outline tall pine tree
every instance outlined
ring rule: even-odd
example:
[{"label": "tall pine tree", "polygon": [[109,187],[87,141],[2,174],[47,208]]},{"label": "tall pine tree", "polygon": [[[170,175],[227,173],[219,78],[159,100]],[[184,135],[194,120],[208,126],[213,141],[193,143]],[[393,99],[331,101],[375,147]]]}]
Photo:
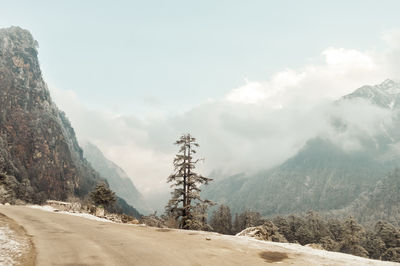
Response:
[{"label": "tall pine tree", "polygon": [[[199,206],[202,206],[202,209],[207,209],[206,206],[210,205],[212,201],[200,199],[200,185],[207,185],[212,179],[203,176],[195,172],[196,165],[201,159],[194,159],[192,155],[196,154],[196,148],[200,146],[196,141],[196,139],[189,134],[183,134],[175,143],[175,145],[179,146],[179,150],[175,157],[173,162],[174,168],[174,172],[168,177],[167,182],[172,183],[170,187],[174,187],[174,191],[171,193],[172,197],[165,208],[167,215],[172,215],[175,219],[179,221],[179,227],[183,229],[198,229],[198,214]],[[201,219],[203,224],[205,220]]]}]

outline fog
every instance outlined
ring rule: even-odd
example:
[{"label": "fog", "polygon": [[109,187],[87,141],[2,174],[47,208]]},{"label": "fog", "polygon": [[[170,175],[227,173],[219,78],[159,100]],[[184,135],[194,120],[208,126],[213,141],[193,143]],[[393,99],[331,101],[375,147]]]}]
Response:
[{"label": "fog", "polygon": [[[387,45],[381,52],[373,49],[366,51],[329,47],[314,58],[310,59],[310,63],[298,69],[285,69],[261,81],[252,81],[244,80],[242,86],[234,88],[222,98],[209,100],[192,107],[189,111],[171,114],[156,110],[157,116],[120,115],[112,112],[106,108],[94,110],[88,108],[83,104],[72,90],[49,85],[53,99],[70,119],[79,139],[92,142],[100,148],[106,156],[124,169],[132,179],[140,191],[147,197],[164,194],[168,189],[166,178],[172,170],[172,161],[177,148],[172,144],[181,134],[189,132],[196,137],[200,145],[198,156],[206,158],[199,170],[206,175],[215,170],[222,176],[243,172],[249,173],[278,165],[293,155],[310,139],[316,136],[329,138],[345,150],[353,150],[361,147],[357,140],[360,135],[373,136],[381,123],[390,123],[391,112],[374,106],[365,101],[335,104],[336,100],[362,86],[368,84],[375,85],[387,79],[400,77],[400,35],[398,31],[390,31],[381,36]],[[347,127],[339,132],[332,124],[333,120],[345,121]]]}]

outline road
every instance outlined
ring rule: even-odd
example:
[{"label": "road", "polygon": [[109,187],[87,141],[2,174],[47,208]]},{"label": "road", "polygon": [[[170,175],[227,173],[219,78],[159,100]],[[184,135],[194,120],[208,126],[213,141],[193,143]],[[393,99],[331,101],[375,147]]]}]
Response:
[{"label": "road", "polygon": [[[274,243],[255,241],[232,236],[225,236],[212,233],[178,230],[160,229],[143,226],[120,224],[97,221],[61,213],[48,212],[23,206],[7,206],[1,205],[0,212],[7,216],[23,227],[32,238],[36,252],[36,265],[43,265],[181,265],[265,265],[278,263],[282,265],[361,265],[357,257],[345,255],[351,258],[334,257],[325,257],[311,252],[305,253],[295,248],[289,248],[278,246]],[[363,261],[369,265],[388,265],[381,262],[369,260]]]}]

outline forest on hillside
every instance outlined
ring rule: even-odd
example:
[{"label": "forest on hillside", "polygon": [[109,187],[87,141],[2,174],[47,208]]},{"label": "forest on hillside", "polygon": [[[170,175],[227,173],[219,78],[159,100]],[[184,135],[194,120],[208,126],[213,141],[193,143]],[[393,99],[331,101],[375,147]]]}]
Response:
[{"label": "forest on hillside", "polygon": [[324,249],[330,251],[341,252],[369,258],[390,261],[400,262],[400,228],[386,221],[377,221],[374,226],[368,227],[363,227],[351,216],[346,219],[342,219],[332,218],[326,219],[322,217],[316,212],[310,210],[305,216],[291,215],[285,217],[281,216],[277,216],[271,219],[262,218],[258,212],[248,211],[238,214],[236,214],[233,220],[228,206],[222,205],[212,214],[210,221],[210,225],[213,231],[225,234],[237,234],[243,231],[242,235],[246,235],[246,231],[258,239],[279,242],[297,243],[303,245],[314,244],[313,247]]}]

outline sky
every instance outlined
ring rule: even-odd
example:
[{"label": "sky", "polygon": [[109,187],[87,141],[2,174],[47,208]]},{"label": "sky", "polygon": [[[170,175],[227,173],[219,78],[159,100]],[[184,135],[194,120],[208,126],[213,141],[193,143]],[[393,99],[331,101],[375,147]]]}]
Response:
[{"label": "sky", "polygon": [[31,31],[40,44],[40,61],[47,83],[62,89],[75,91],[80,99],[90,108],[106,108],[117,113],[146,115],[161,112],[175,113],[189,110],[192,106],[212,98],[221,98],[233,88],[243,85],[246,80],[262,80],[285,67],[296,68],[316,59],[321,51],[330,46],[363,50],[372,48],[381,49],[382,43],[376,40],[383,32],[397,27],[399,23],[398,12],[400,5],[399,1],[284,1],[90,1],[13,1],[2,1],[0,13],[0,27],[18,25]]},{"label": "sky", "polygon": [[[365,84],[377,84],[388,78],[399,79],[400,73],[400,36],[399,1],[337,1],[205,1],[15,1],[1,1],[0,27],[16,25],[29,30],[39,43],[39,58],[44,78],[57,105],[66,112],[80,140],[93,142],[112,160],[124,168],[142,193],[151,196],[167,190],[165,180],[172,168],[171,164],[176,148],[172,144],[182,133],[190,132],[197,137],[201,147],[200,155],[206,159],[200,169],[207,173],[219,171],[224,175],[255,171],[275,166],[296,153],[307,140],[330,130],[325,118],[332,109],[325,107],[331,102]],[[385,114],[380,113],[365,120],[372,125]]]}]

